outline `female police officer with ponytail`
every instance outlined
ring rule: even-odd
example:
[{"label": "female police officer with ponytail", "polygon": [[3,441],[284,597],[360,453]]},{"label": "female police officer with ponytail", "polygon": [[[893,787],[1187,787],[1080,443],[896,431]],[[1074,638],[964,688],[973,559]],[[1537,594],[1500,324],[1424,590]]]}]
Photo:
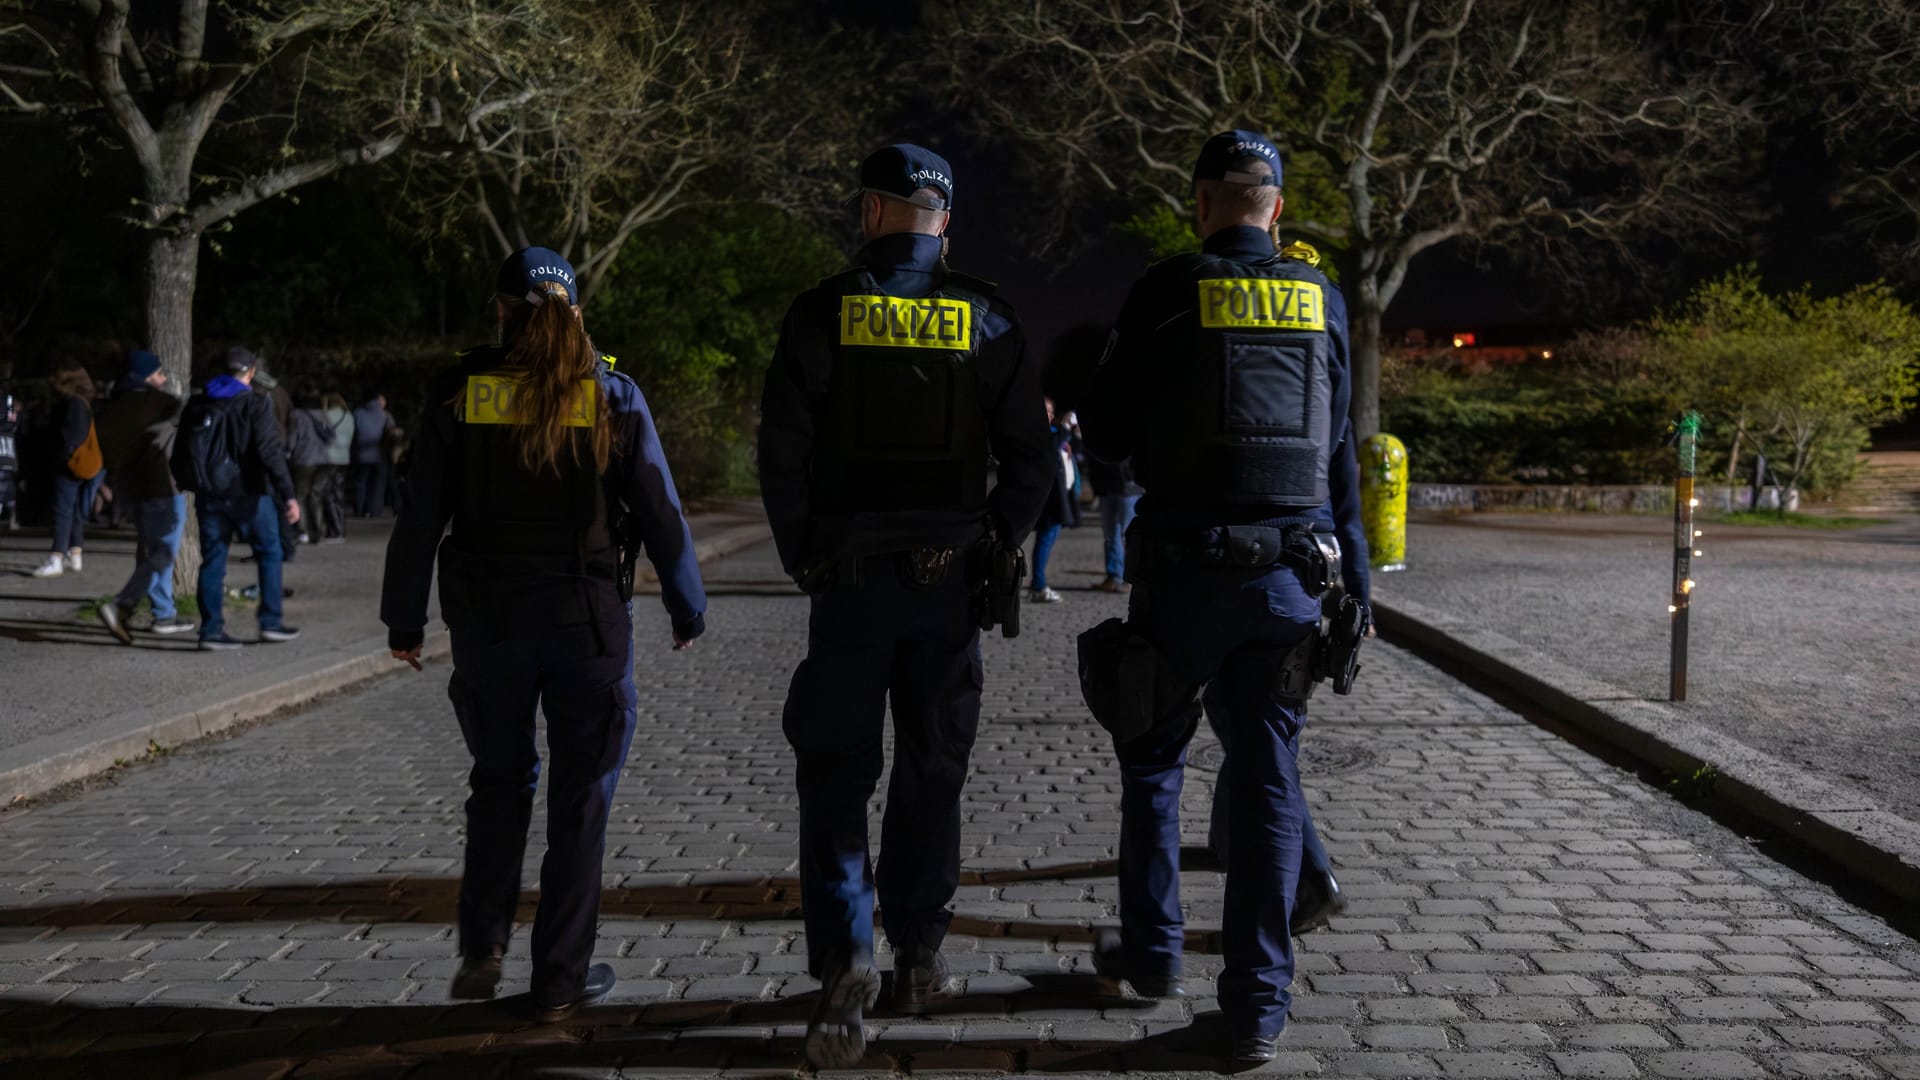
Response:
[{"label": "female police officer with ponytail", "polygon": [[548,843],[533,934],[532,1000],[538,1016],[553,1021],[606,995],[615,980],[609,965],[589,965],[596,936],[607,817],[636,718],[630,605],[620,585],[621,546],[642,543],[661,581],[676,650],[703,633],[704,596],[690,534],[651,416],[637,386],[602,361],[583,329],[572,267],[554,251],[529,247],[508,258],[498,273],[496,305],[501,344],[471,349],[433,383],[410,465],[411,500],[396,524],[388,550],[382,608],[394,657],[418,668],[436,551],[443,614],[451,632],[454,670],[449,693],[474,765],[470,775],[465,863],[459,902],[460,965],[450,990],[454,998],[492,998],[520,893],[520,873],[540,764],[535,735],[536,704],[547,713],[550,768]]}]

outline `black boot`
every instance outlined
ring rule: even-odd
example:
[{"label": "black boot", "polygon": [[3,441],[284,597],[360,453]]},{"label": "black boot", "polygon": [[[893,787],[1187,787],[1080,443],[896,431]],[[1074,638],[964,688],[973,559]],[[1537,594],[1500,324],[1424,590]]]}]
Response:
[{"label": "black boot", "polygon": [[1121,935],[1113,929],[1102,929],[1096,933],[1093,956],[1094,967],[1097,974],[1106,979],[1128,982],[1139,997],[1153,999],[1185,996],[1184,985],[1180,976],[1166,973],[1137,973],[1129,970],[1124,957]]},{"label": "black boot", "polygon": [[555,1023],[567,1019],[580,1009],[594,1004],[605,998],[617,983],[615,972],[609,964],[592,964],[587,971],[580,993],[570,1001],[555,1005],[546,1005],[535,1002],[535,1018],[542,1023]]},{"label": "black boot", "polygon": [[495,945],[462,957],[460,965],[451,982],[449,997],[456,1000],[488,1000],[493,998],[502,975],[504,947]]},{"label": "black boot", "polygon": [[1326,927],[1331,919],[1347,908],[1348,900],[1332,874],[1303,867],[1296,895],[1291,931],[1296,936]]}]

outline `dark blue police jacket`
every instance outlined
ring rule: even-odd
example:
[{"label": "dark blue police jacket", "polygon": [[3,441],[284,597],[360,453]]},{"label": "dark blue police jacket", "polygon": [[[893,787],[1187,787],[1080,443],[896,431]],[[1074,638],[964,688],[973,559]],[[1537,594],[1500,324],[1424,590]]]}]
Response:
[{"label": "dark blue police jacket", "polygon": [[[1003,540],[1013,543],[1029,533],[1051,488],[1053,465],[1037,365],[1029,361],[1016,313],[997,297],[979,323],[979,347],[972,359],[998,480],[985,509],[859,513],[844,521],[824,521],[813,503],[808,472],[817,434],[824,423],[840,319],[840,294],[817,286],[798,297],[788,311],[765,383],[759,439],[759,463],[763,498],[783,567],[796,577],[819,560],[939,545],[963,545],[979,537],[990,515]],[[865,269],[887,296],[921,299],[938,289],[946,276],[939,237],[905,233],[876,238],[858,252],[853,265]]]},{"label": "dark blue police jacket", "polygon": [[[1276,522],[1272,507],[1212,507],[1200,519],[1155,512],[1153,475],[1139,470],[1143,460],[1151,470],[1152,453],[1145,453],[1151,410],[1157,407],[1155,365],[1184,362],[1177,349],[1182,320],[1196,317],[1192,279],[1179,270],[1162,271],[1165,263],[1154,266],[1132,289],[1118,317],[1111,346],[1078,413],[1087,450],[1099,459],[1114,462],[1135,458],[1136,480],[1146,489],[1137,510],[1142,529],[1184,530],[1225,525]],[[1339,434],[1329,465],[1329,501],[1302,517],[1337,534],[1343,554],[1343,578],[1348,592],[1365,602],[1369,599],[1368,549],[1360,521],[1358,466],[1349,412],[1351,392],[1348,316],[1343,295],[1336,286],[1326,292],[1327,331],[1331,339],[1332,414]],[[1273,257],[1276,248],[1268,231],[1249,226],[1233,226],[1214,233],[1202,245],[1206,254],[1250,264]]]},{"label": "dark blue police jacket", "polygon": [[[419,644],[428,621],[428,600],[435,557],[448,526],[459,510],[462,444],[454,403],[464,397],[468,376],[498,371],[501,355],[497,347],[483,347],[464,353],[459,364],[434,378],[410,457],[409,501],[397,520],[388,549],[381,608],[393,649]],[[689,640],[703,631],[706,600],[693,543],[652,416],[638,387],[626,376],[607,370],[598,375],[599,403],[610,412],[615,448],[601,482],[609,508],[623,503],[638,517],[645,552],[660,578],[663,599],[677,635]]]}]

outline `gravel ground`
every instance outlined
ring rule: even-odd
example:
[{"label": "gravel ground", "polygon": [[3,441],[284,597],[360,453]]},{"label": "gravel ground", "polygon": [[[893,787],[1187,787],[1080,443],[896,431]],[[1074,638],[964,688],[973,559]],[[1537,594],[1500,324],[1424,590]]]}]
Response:
[{"label": "gravel ground", "polygon": [[[1844,778],[1872,793],[1887,810],[1920,820],[1920,519],[1906,519],[1854,532],[1701,525],[1703,558],[1694,563],[1698,587],[1691,615],[1689,701],[1676,707],[1703,723],[1828,778]],[[1377,595],[1477,615],[1487,627],[1591,673],[1640,698],[1665,701],[1668,680],[1671,521],[1652,517],[1484,514],[1416,517],[1409,534],[1410,570],[1376,578]]]}]

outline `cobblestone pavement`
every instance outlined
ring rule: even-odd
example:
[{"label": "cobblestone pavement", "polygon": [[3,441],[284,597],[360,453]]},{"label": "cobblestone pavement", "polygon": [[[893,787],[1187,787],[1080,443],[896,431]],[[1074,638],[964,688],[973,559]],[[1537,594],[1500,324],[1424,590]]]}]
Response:
[{"label": "cobblestone pavement", "polygon": [[[0,816],[0,1077],[451,1077],[791,1073],[814,983],[803,974],[793,876],[795,802],[778,713],[806,612],[762,548],[713,566],[712,634],[690,653],[673,655],[657,604],[640,605],[642,720],[611,827],[601,951],[623,978],[613,1000],[561,1026],[531,1026],[502,1005],[447,1005],[464,757],[443,692],[444,666],[128,773],[116,787]],[[1539,730],[1404,653],[1374,648],[1359,694],[1315,700],[1306,773],[1315,808],[1355,903],[1330,929],[1305,938],[1293,1018],[1275,1074],[1484,1077],[1920,1077],[1920,949],[1888,928],[1626,774]],[[1029,611],[1028,637],[988,643],[989,699],[965,810],[967,875],[949,948],[966,993],[930,1017],[878,1018],[868,1066],[876,1073],[1202,1071],[1212,1065],[1181,1032],[1214,1006],[1205,977],[1185,1004],[1123,998],[1088,974],[1089,927],[1113,919],[1117,786],[1109,754],[1076,700],[1071,634],[1120,607],[1119,599],[1074,590],[1061,605]],[[1218,875],[1187,872],[1193,975],[1217,970]],[[1188,836],[1199,840],[1217,746],[1199,745],[1186,794]],[[1097,537],[1084,530],[1062,544],[1062,581],[1091,582]],[[508,964],[509,983],[528,974],[523,931]]]}]

